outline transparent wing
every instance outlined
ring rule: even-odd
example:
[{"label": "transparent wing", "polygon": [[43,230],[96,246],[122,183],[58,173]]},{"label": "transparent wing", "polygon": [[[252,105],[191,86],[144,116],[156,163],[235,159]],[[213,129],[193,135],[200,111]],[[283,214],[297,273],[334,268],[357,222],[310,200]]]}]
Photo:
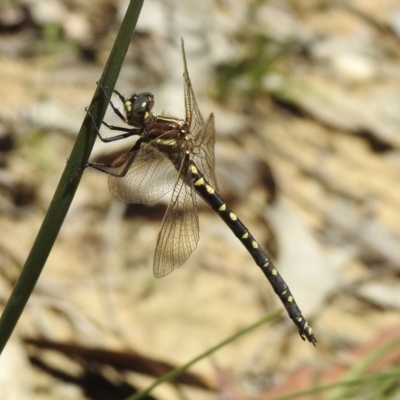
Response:
[{"label": "transparent wing", "polygon": [[188,157],[186,157],[181,168],[181,176],[177,181],[173,192],[171,201],[164,217],[158,239],[154,259],[154,276],[160,278],[167,275],[180,266],[185,262],[196,247],[199,239],[199,224],[198,219],[196,197],[191,176],[188,170]]},{"label": "transparent wing", "polygon": [[215,190],[218,190],[217,180],[215,174],[215,158],[214,154],[215,140],[215,134],[214,115],[211,113],[204,127],[201,132],[196,139],[199,141],[194,145],[193,154],[193,161],[201,171],[206,179],[211,185]]},{"label": "transparent wing", "polygon": [[215,133],[214,114],[210,115],[206,123],[205,123],[197,104],[188,72],[183,40],[182,41],[182,50],[184,65],[184,88],[185,102],[186,120],[189,125],[189,132],[188,137],[194,142],[193,160],[200,169],[208,182],[217,190],[217,183],[215,175],[215,159],[214,155],[215,137]]},{"label": "transparent wing", "polygon": [[107,167],[104,171],[110,174],[109,179],[109,186],[110,190],[115,197],[124,202],[138,204],[144,204],[154,202],[173,189],[178,176],[178,173],[169,159],[154,147],[147,145],[137,151],[125,153],[117,158],[111,167]]},{"label": "transparent wing", "polygon": [[189,126],[189,133],[188,135],[190,139],[195,139],[204,126],[204,120],[199,109],[197,104],[188,72],[183,40],[182,41],[182,50],[184,66],[184,75],[183,73],[184,81],[185,110],[185,118]]}]

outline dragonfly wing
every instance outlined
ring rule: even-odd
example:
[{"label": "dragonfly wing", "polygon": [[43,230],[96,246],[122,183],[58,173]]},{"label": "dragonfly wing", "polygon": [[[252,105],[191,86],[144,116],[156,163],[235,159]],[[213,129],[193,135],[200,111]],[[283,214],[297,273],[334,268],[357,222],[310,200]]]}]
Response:
[{"label": "dragonfly wing", "polygon": [[157,200],[167,193],[172,190],[177,179],[178,174],[170,160],[153,146],[144,146],[140,150],[126,153],[120,156],[116,159],[111,167],[105,172],[109,173],[109,186],[110,190],[115,197],[124,202],[138,204],[146,204]]},{"label": "dragonfly wing", "polygon": [[172,198],[164,217],[158,239],[154,259],[154,276],[160,278],[167,275],[180,266],[188,259],[190,255],[197,246],[199,235],[199,225],[196,199],[192,179],[187,167],[189,159],[187,156],[181,166],[181,176],[177,181],[172,196]]},{"label": "dragonfly wing", "polygon": [[194,139],[204,126],[204,120],[199,109],[194,93],[188,72],[183,40],[182,41],[182,50],[184,66],[184,86],[185,108],[185,118],[189,125],[189,138]]},{"label": "dragonfly wing", "polygon": [[199,168],[209,183],[217,190],[217,184],[214,170],[215,168],[214,148],[215,144],[215,131],[214,116],[212,113],[205,124],[204,120],[197,104],[190,78],[188,72],[183,40],[182,41],[182,50],[184,65],[184,86],[185,102],[186,120],[189,125],[189,132],[188,136],[193,142],[195,144],[193,152],[194,155],[193,160]]},{"label": "dragonfly wing", "polygon": [[197,137],[195,142],[195,146],[193,152],[193,160],[194,162],[203,174],[205,178],[211,185],[215,190],[218,190],[217,180],[215,174],[215,158],[214,154],[215,140],[215,134],[214,115],[210,114],[209,118],[203,128],[199,133]]}]

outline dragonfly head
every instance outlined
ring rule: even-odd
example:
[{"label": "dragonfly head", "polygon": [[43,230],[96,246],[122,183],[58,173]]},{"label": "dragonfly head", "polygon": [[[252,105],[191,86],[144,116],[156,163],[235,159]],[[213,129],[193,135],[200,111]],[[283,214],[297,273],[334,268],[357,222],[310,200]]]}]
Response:
[{"label": "dragonfly head", "polygon": [[151,111],[153,107],[154,103],[154,97],[151,93],[147,92],[143,92],[138,95],[134,94],[127,99],[124,105],[126,111],[128,123],[136,127],[143,127],[151,115]]}]

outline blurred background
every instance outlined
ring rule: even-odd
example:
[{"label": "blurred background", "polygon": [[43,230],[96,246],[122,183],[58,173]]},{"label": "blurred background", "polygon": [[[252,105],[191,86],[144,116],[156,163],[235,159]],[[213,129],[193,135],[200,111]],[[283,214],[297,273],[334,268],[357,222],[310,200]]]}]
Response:
[{"label": "blurred background", "polygon": [[[330,383],[361,357],[399,333],[400,281],[400,2],[393,0],[349,0],[191,1],[155,0],[145,2],[116,89],[125,95],[150,90],[155,96],[154,113],[184,118],[181,41],[183,37],[190,76],[204,119],[213,111],[216,119],[216,171],[220,193],[274,260],[318,338],[318,348],[302,341],[286,313],[272,324],[265,325],[191,368],[191,381],[184,386],[163,385],[152,394],[157,399],[265,398],[310,386],[315,373]],[[160,281],[151,274],[157,236],[169,196],[151,206],[132,206],[120,203],[109,193],[106,174],[87,169],[66,220],[35,291],[0,362],[1,399],[85,399],[122,398],[152,382],[155,376],[185,362],[282,305],[248,253],[215,213],[199,200],[200,244],[184,266]],[[40,227],[96,87],[127,6],[123,0],[5,0],[0,4],[0,297],[4,306]],[[97,141],[90,160],[108,162],[133,146],[130,139],[110,145]],[[121,124],[111,111],[105,116],[108,123]]]}]

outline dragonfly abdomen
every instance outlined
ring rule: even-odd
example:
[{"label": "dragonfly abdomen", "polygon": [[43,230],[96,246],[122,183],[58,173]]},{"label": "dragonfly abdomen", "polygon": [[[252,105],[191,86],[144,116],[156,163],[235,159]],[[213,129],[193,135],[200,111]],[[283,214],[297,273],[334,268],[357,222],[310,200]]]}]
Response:
[{"label": "dragonfly abdomen", "polygon": [[202,173],[192,161],[190,163],[190,169],[194,186],[196,191],[203,199],[220,217],[228,226],[245,247],[251,255],[256,263],[267,278],[286,309],[290,317],[298,327],[300,335],[304,340],[306,339],[315,345],[316,341],[311,328],[298,307],[287,285],[269,258],[252,235],[247,228],[230,208],[214,188],[207,181]]}]

